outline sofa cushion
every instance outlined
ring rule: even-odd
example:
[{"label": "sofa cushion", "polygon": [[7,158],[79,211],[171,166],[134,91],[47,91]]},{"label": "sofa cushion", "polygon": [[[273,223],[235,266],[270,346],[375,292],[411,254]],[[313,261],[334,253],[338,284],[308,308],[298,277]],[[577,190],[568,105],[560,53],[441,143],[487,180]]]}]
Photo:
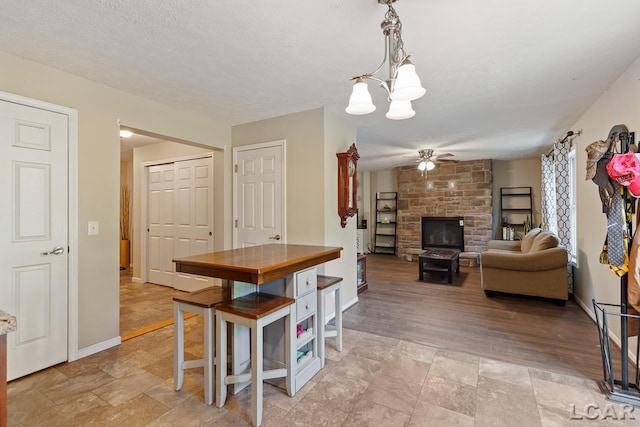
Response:
[{"label": "sofa cushion", "polygon": [[521,244],[521,251],[524,253],[529,253],[536,237],[542,230],[539,228],[534,228],[529,231],[523,238]]},{"label": "sofa cushion", "polygon": [[546,231],[542,231],[536,236],[532,245],[529,252],[531,253],[543,250],[557,247],[559,245],[559,241],[558,237],[554,234],[550,232]]}]

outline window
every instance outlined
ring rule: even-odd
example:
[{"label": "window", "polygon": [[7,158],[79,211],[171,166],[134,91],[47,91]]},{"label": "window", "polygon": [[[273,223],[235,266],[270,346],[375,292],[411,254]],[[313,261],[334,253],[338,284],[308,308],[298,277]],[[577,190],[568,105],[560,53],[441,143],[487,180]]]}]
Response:
[{"label": "window", "polygon": [[577,211],[576,194],[577,182],[576,159],[576,151],[574,146],[569,152],[568,161],[569,183],[570,230],[570,250],[569,257],[570,264],[577,266]]}]

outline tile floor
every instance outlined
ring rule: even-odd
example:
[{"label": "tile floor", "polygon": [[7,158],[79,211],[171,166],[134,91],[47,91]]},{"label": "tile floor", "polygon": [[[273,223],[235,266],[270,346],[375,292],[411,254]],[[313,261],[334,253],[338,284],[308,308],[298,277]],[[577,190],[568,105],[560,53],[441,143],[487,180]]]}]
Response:
[{"label": "tile floor", "polygon": [[[561,426],[640,425],[640,409],[633,412],[604,400],[593,380],[566,373],[552,372],[493,360],[346,329],[343,353],[335,351],[333,341],[328,340],[327,366],[291,399],[277,387],[265,385],[264,426]],[[172,387],[172,327],[167,327],[125,342],[120,346],[71,363],[65,363],[10,383],[8,389],[9,426],[195,426],[204,425],[227,426],[246,426],[249,420],[250,398],[247,390],[229,398],[223,409],[204,405],[202,369],[187,371],[183,390],[175,392]],[[191,356],[201,354],[202,321],[197,317],[186,321],[186,349]],[[591,421],[580,414],[598,418]]]}]

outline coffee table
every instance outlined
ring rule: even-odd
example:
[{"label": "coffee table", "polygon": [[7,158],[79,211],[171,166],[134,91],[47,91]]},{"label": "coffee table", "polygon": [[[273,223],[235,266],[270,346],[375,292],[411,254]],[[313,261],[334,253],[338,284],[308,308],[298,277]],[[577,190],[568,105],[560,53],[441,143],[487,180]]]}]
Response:
[{"label": "coffee table", "polygon": [[453,274],[454,266],[456,274],[459,274],[459,258],[460,250],[456,249],[429,249],[418,256],[419,280],[424,281],[424,271],[437,272],[448,272],[448,283],[451,284],[453,280]]}]

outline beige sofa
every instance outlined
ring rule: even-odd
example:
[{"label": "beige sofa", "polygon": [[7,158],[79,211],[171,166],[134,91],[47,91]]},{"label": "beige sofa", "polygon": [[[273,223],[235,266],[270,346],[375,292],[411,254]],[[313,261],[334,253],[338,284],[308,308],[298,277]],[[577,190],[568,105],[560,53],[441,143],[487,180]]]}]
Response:
[{"label": "beige sofa", "polygon": [[482,287],[487,296],[492,296],[493,291],[550,298],[555,299],[561,306],[568,298],[568,290],[567,271],[568,255],[566,249],[559,245],[558,237],[551,232],[538,229],[531,230],[521,241],[511,241],[493,240],[488,243],[488,251],[481,253],[481,275]]}]

